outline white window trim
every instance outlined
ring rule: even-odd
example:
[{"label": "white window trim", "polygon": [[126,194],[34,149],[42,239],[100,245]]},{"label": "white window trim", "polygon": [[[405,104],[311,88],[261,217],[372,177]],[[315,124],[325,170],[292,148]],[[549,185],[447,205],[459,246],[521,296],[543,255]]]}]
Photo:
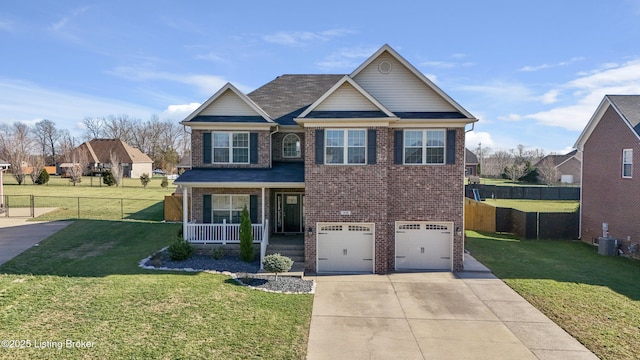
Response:
[{"label": "white window trim", "polygon": [[[246,198],[246,204],[249,211],[250,204],[250,195],[246,194],[212,194],[211,199],[211,220],[214,224],[214,212],[219,211],[228,211],[230,222],[227,223],[234,223],[230,221],[233,219],[233,212],[239,209],[233,209],[233,197],[242,197]],[[229,197],[228,207],[223,209],[221,208],[215,208],[214,203],[215,205],[215,198],[216,196],[220,197],[225,196]],[[242,209],[239,210],[242,211]]]},{"label": "white window trim", "polygon": [[[323,150],[324,152],[324,161],[325,165],[348,166],[360,166],[367,165],[368,161],[367,156],[368,150],[368,137],[367,130],[363,128],[332,128],[325,130],[325,137]],[[344,142],[342,146],[343,150],[343,163],[329,163],[327,160],[327,131],[344,131]],[[363,131],[364,133],[365,144],[364,145],[364,163],[349,163],[348,160],[348,131]]]},{"label": "white window trim", "polygon": [[[226,131],[213,131],[211,137],[211,156],[213,164],[249,164],[250,162],[251,151],[250,136],[250,132]],[[233,162],[233,134],[247,134],[247,162]],[[228,147],[226,147],[229,151],[229,156],[228,161],[216,161],[215,156],[215,148],[224,149],[224,147],[215,147],[215,134],[227,134],[228,138]],[[245,149],[244,147],[237,149]]]},{"label": "white window trim", "polygon": [[[403,132],[403,140],[402,157],[404,165],[417,166],[427,165],[434,166],[446,165],[447,139],[446,129],[407,129],[406,131],[422,131],[422,144],[421,148],[422,152],[422,163],[406,163],[406,152],[407,146],[404,131]],[[444,145],[442,146],[443,150],[443,163],[427,163],[427,132],[429,131],[439,131],[443,133]],[[435,148],[434,146],[430,146],[430,148]],[[416,147],[410,147],[413,148],[418,148]]]},{"label": "white window trim", "polygon": [[[292,133],[289,133],[284,136],[282,140],[282,157],[291,159],[292,158],[300,158],[302,153],[301,148],[301,141],[300,137],[296,134]],[[292,137],[292,136],[296,138],[298,146],[297,151],[297,155],[291,156],[290,154],[289,156],[285,155],[285,141],[288,137]]]},{"label": "white window trim", "polygon": [[[622,152],[622,168],[621,170],[622,174],[622,178],[632,178],[633,176],[633,149],[623,149]],[[625,165],[630,165],[630,173],[629,175],[625,175]],[[629,153],[629,157],[628,161],[625,161],[625,153]]]}]

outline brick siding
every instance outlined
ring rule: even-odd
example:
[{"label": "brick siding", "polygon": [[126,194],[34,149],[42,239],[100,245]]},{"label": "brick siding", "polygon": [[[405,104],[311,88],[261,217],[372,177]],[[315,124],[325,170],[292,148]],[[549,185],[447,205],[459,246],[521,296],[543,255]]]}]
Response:
[{"label": "brick siding", "polygon": [[265,168],[270,167],[271,162],[270,157],[270,145],[271,147],[270,131],[266,130],[254,131],[248,131],[251,133],[258,133],[258,164],[205,164],[203,161],[203,142],[202,144],[203,133],[212,131],[208,130],[197,130],[193,129],[191,134],[192,166],[195,168],[201,167],[212,168],[226,168],[230,167],[237,168],[241,168],[245,167],[250,168]]},{"label": "brick siding", "polygon": [[288,161],[299,162],[303,161],[305,152],[305,134],[302,132],[296,132],[295,134],[300,138],[301,144],[301,156],[298,158],[283,158],[283,150],[282,143],[283,139],[287,134],[291,134],[291,132],[278,132],[273,135],[272,142],[272,155],[273,161]]},{"label": "brick siding", "polygon": [[[640,212],[640,151],[637,138],[611,107],[605,113],[584,145],[583,160],[583,170],[581,216],[581,240],[588,243],[593,243],[598,237],[602,236],[602,223],[608,223],[609,235],[623,241],[623,252],[628,253],[629,244],[640,244],[640,224],[637,220]],[[633,179],[622,178],[622,149],[633,149]],[[627,236],[632,240],[627,242]]]}]

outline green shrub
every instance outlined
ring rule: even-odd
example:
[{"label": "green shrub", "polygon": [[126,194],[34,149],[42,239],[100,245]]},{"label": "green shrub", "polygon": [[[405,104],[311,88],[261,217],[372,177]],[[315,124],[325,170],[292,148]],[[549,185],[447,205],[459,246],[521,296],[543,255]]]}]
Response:
[{"label": "green shrub", "polygon": [[241,214],[240,230],[240,256],[242,260],[246,262],[250,262],[254,259],[253,236],[251,222],[249,213],[245,204]]},{"label": "green shrub", "polygon": [[168,183],[168,179],[165,177],[164,176],[161,182],[161,187],[163,188],[167,188],[169,184]]},{"label": "green shrub", "polygon": [[38,177],[35,182],[35,183],[39,185],[46,184],[49,182],[50,178],[50,177],[46,169],[43,169],[40,173]]},{"label": "green shrub", "polygon": [[211,257],[215,260],[221,260],[224,256],[224,246],[215,246],[217,247],[213,247],[211,251]]},{"label": "green shrub", "polygon": [[170,259],[176,261],[186,260],[192,255],[194,251],[194,247],[188,241],[182,240],[178,240],[172,244],[167,248],[167,253]]},{"label": "green shrub", "polygon": [[149,261],[149,264],[152,266],[157,267],[161,267],[162,265],[162,254],[159,252],[157,252],[152,255]]},{"label": "green shrub", "polygon": [[149,175],[150,174],[144,173],[140,176],[141,185],[142,184],[145,189],[151,180],[151,179]]},{"label": "green shrub", "polygon": [[276,273],[276,282],[278,277],[278,273],[284,272],[288,272],[291,268],[294,262],[288,257],[282,255],[278,253],[274,253],[276,254],[266,255],[263,259],[263,266],[266,271]]},{"label": "green shrub", "polygon": [[103,182],[105,185],[110,186],[116,185],[116,181],[113,175],[110,170],[106,170],[103,174],[102,176]]}]

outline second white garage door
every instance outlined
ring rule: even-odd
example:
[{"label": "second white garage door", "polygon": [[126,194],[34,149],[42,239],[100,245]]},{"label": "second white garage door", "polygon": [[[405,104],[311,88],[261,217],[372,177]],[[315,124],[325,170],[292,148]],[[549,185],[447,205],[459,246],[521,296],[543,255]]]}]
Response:
[{"label": "second white garage door", "polygon": [[447,222],[396,222],[395,230],[395,247],[396,251],[395,262],[395,266],[396,270],[452,270],[453,223]]},{"label": "second white garage door", "polygon": [[317,273],[350,273],[363,272],[370,273],[374,271],[374,224],[366,223],[317,223]]}]

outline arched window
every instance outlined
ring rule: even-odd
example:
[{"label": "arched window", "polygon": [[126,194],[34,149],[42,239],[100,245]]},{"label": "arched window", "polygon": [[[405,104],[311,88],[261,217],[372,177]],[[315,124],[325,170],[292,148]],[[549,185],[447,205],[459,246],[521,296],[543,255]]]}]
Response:
[{"label": "arched window", "polygon": [[300,138],[295,134],[291,133],[284,136],[283,141],[283,158],[299,158],[301,155],[301,145]]}]

